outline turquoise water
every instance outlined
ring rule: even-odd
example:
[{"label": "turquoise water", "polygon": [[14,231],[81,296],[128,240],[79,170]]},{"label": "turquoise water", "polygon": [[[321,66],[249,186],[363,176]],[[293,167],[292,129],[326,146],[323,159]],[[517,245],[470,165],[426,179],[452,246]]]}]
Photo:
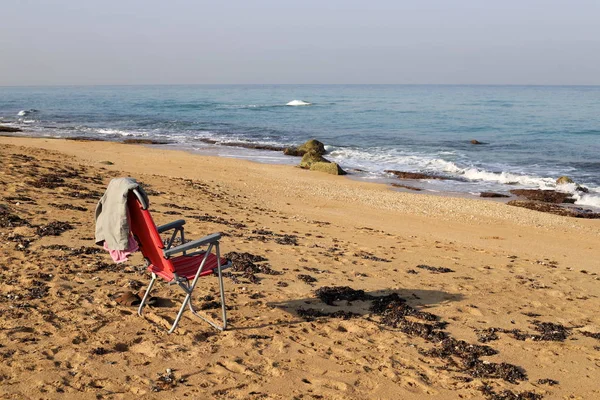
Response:
[{"label": "turquoise water", "polygon": [[[421,171],[457,177],[462,181],[422,182],[426,190],[477,193],[484,190],[506,191],[516,187],[553,188],[556,177],[566,175],[590,189],[589,195],[579,195],[578,204],[600,206],[600,87],[380,85],[191,85],[187,86],[18,87],[0,87],[0,124],[20,126],[30,134],[45,136],[93,136],[111,140],[127,138],[151,138],[170,141],[170,146],[229,156],[253,158],[260,161],[288,163],[297,162],[278,153],[221,147],[218,143],[241,142],[293,146],[314,137],[325,143],[330,153],[328,157],[363,179],[393,181],[384,170]],[[296,99],[312,103],[305,106],[285,106]],[[471,138],[488,144],[470,145]],[[218,140],[216,145],[206,144],[203,139]]]}]

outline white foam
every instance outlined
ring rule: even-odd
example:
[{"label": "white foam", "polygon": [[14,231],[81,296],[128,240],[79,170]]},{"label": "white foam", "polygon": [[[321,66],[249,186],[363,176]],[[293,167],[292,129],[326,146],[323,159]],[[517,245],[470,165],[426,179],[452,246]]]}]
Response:
[{"label": "white foam", "polygon": [[310,105],[313,103],[302,101],[304,100],[292,100],[285,105],[290,106],[305,106]]},{"label": "white foam", "polygon": [[470,180],[494,182],[513,185],[517,184],[525,186],[532,186],[542,188],[548,188],[553,186],[554,179],[550,178],[545,178],[527,175],[520,175],[504,171],[499,173],[487,171],[475,168],[470,168],[460,169],[460,167],[457,173]]},{"label": "white foam", "polygon": [[38,111],[39,110],[33,109],[29,109],[27,110],[23,110],[19,111],[17,115],[22,117],[25,116],[29,115]]},{"label": "white foam", "polygon": [[140,132],[128,131],[116,129],[98,129],[95,131],[101,134],[115,135],[128,136],[147,136],[149,135],[145,132]]},{"label": "white foam", "polygon": [[575,192],[572,196],[576,199],[575,204],[576,205],[588,206],[595,207],[600,209],[600,195],[589,194],[577,192]]}]

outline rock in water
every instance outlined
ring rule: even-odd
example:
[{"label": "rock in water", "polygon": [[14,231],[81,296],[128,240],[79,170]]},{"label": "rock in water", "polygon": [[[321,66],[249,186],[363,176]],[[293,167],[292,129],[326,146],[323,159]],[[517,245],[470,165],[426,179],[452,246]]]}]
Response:
[{"label": "rock in water", "polygon": [[294,156],[300,156],[300,157],[304,155],[304,152],[299,151],[297,147],[288,147],[283,150],[283,154],[285,155]]},{"label": "rock in water", "polygon": [[0,132],[21,132],[23,131],[19,128],[4,126],[0,126]]},{"label": "rock in water", "polygon": [[557,185],[568,184],[574,183],[574,181],[570,178],[567,176],[560,176],[556,181],[556,183]]},{"label": "rock in water", "polygon": [[469,142],[474,145],[477,145],[486,144],[477,140],[474,139]]},{"label": "rock in water", "polygon": [[547,203],[573,203],[576,201],[571,196],[571,194],[559,192],[551,190],[525,189],[516,189],[509,192],[518,196],[522,196],[530,200],[539,201]]},{"label": "rock in water", "polygon": [[337,163],[326,161],[328,162],[316,162],[311,165],[310,168],[311,171],[319,171],[324,172],[335,175],[345,175],[346,173]]},{"label": "rock in water", "polygon": [[302,168],[306,169],[310,169],[311,166],[315,163],[331,163],[320,154],[314,151],[307,151],[303,156],[299,166]]},{"label": "rock in water", "polygon": [[480,197],[487,198],[506,198],[511,197],[508,195],[499,193],[491,192],[481,192],[480,195]]},{"label": "rock in water", "polygon": [[530,201],[515,200],[507,202],[508,205],[525,208],[537,211],[549,213],[564,216],[589,219],[596,219],[600,218],[600,214],[579,208],[567,208],[554,204],[543,203],[535,201]]},{"label": "rock in water", "polygon": [[320,155],[326,154],[325,147],[323,143],[315,139],[311,139],[306,142],[300,146],[296,147],[292,147],[284,149],[283,153],[286,155],[295,156],[304,156],[307,152],[312,151]]},{"label": "rock in water", "polygon": [[437,175],[422,173],[409,172],[392,170],[385,170],[384,172],[392,174],[401,179],[417,179],[415,180],[431,179],[444,180],[449,178]]}]

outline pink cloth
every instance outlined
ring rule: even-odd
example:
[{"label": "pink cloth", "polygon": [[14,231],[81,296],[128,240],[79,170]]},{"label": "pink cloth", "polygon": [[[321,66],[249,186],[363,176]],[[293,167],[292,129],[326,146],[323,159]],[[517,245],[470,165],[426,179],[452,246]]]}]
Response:
[{"label": "pink cloth", "polygon": [[139,249],[138,243],[130,233],[128,240],[128,247],[124,250],[112,250],[107,247],[106,240],[103,245],[104,249],[108,251],[111,257],[116,263],[120,263],[124,262],[128,260],[128,256]]}]

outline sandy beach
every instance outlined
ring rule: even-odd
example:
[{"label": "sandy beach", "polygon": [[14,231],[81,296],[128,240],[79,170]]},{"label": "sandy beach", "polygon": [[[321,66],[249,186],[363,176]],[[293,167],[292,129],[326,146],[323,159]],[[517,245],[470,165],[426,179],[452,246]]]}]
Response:
[{"label": "sandy beach", "polygon": [[[600,298],[600,221],[556,216],[489,201],[396,192],[385,186],[281,165],[269,165],[137,145],[106,142],[0,137],[0,397],[10,399],[96,398],[343,399],[591,399],[600,397]],[[139,253],[122,266],[114,264],[107,253],[94,244],[94,207],[112,177],[132,176],[148,187],[153,215],[157,225],[184,217],[188,239],[223,231],[222,253],[247,253],[267,259],[242,268],[234,266],[225,278],[231,328],[221,334],[187,312],[173,335],[166,332],[183,296],[178,288],[160,283],[154,294],[160,300],[140,319],[135,308],[117,304],[110,296],[143,287],[150,281]],[[211,297],[218,294],[216,279],[202,279],[197,290],[197,303],[210,309]]]}]

